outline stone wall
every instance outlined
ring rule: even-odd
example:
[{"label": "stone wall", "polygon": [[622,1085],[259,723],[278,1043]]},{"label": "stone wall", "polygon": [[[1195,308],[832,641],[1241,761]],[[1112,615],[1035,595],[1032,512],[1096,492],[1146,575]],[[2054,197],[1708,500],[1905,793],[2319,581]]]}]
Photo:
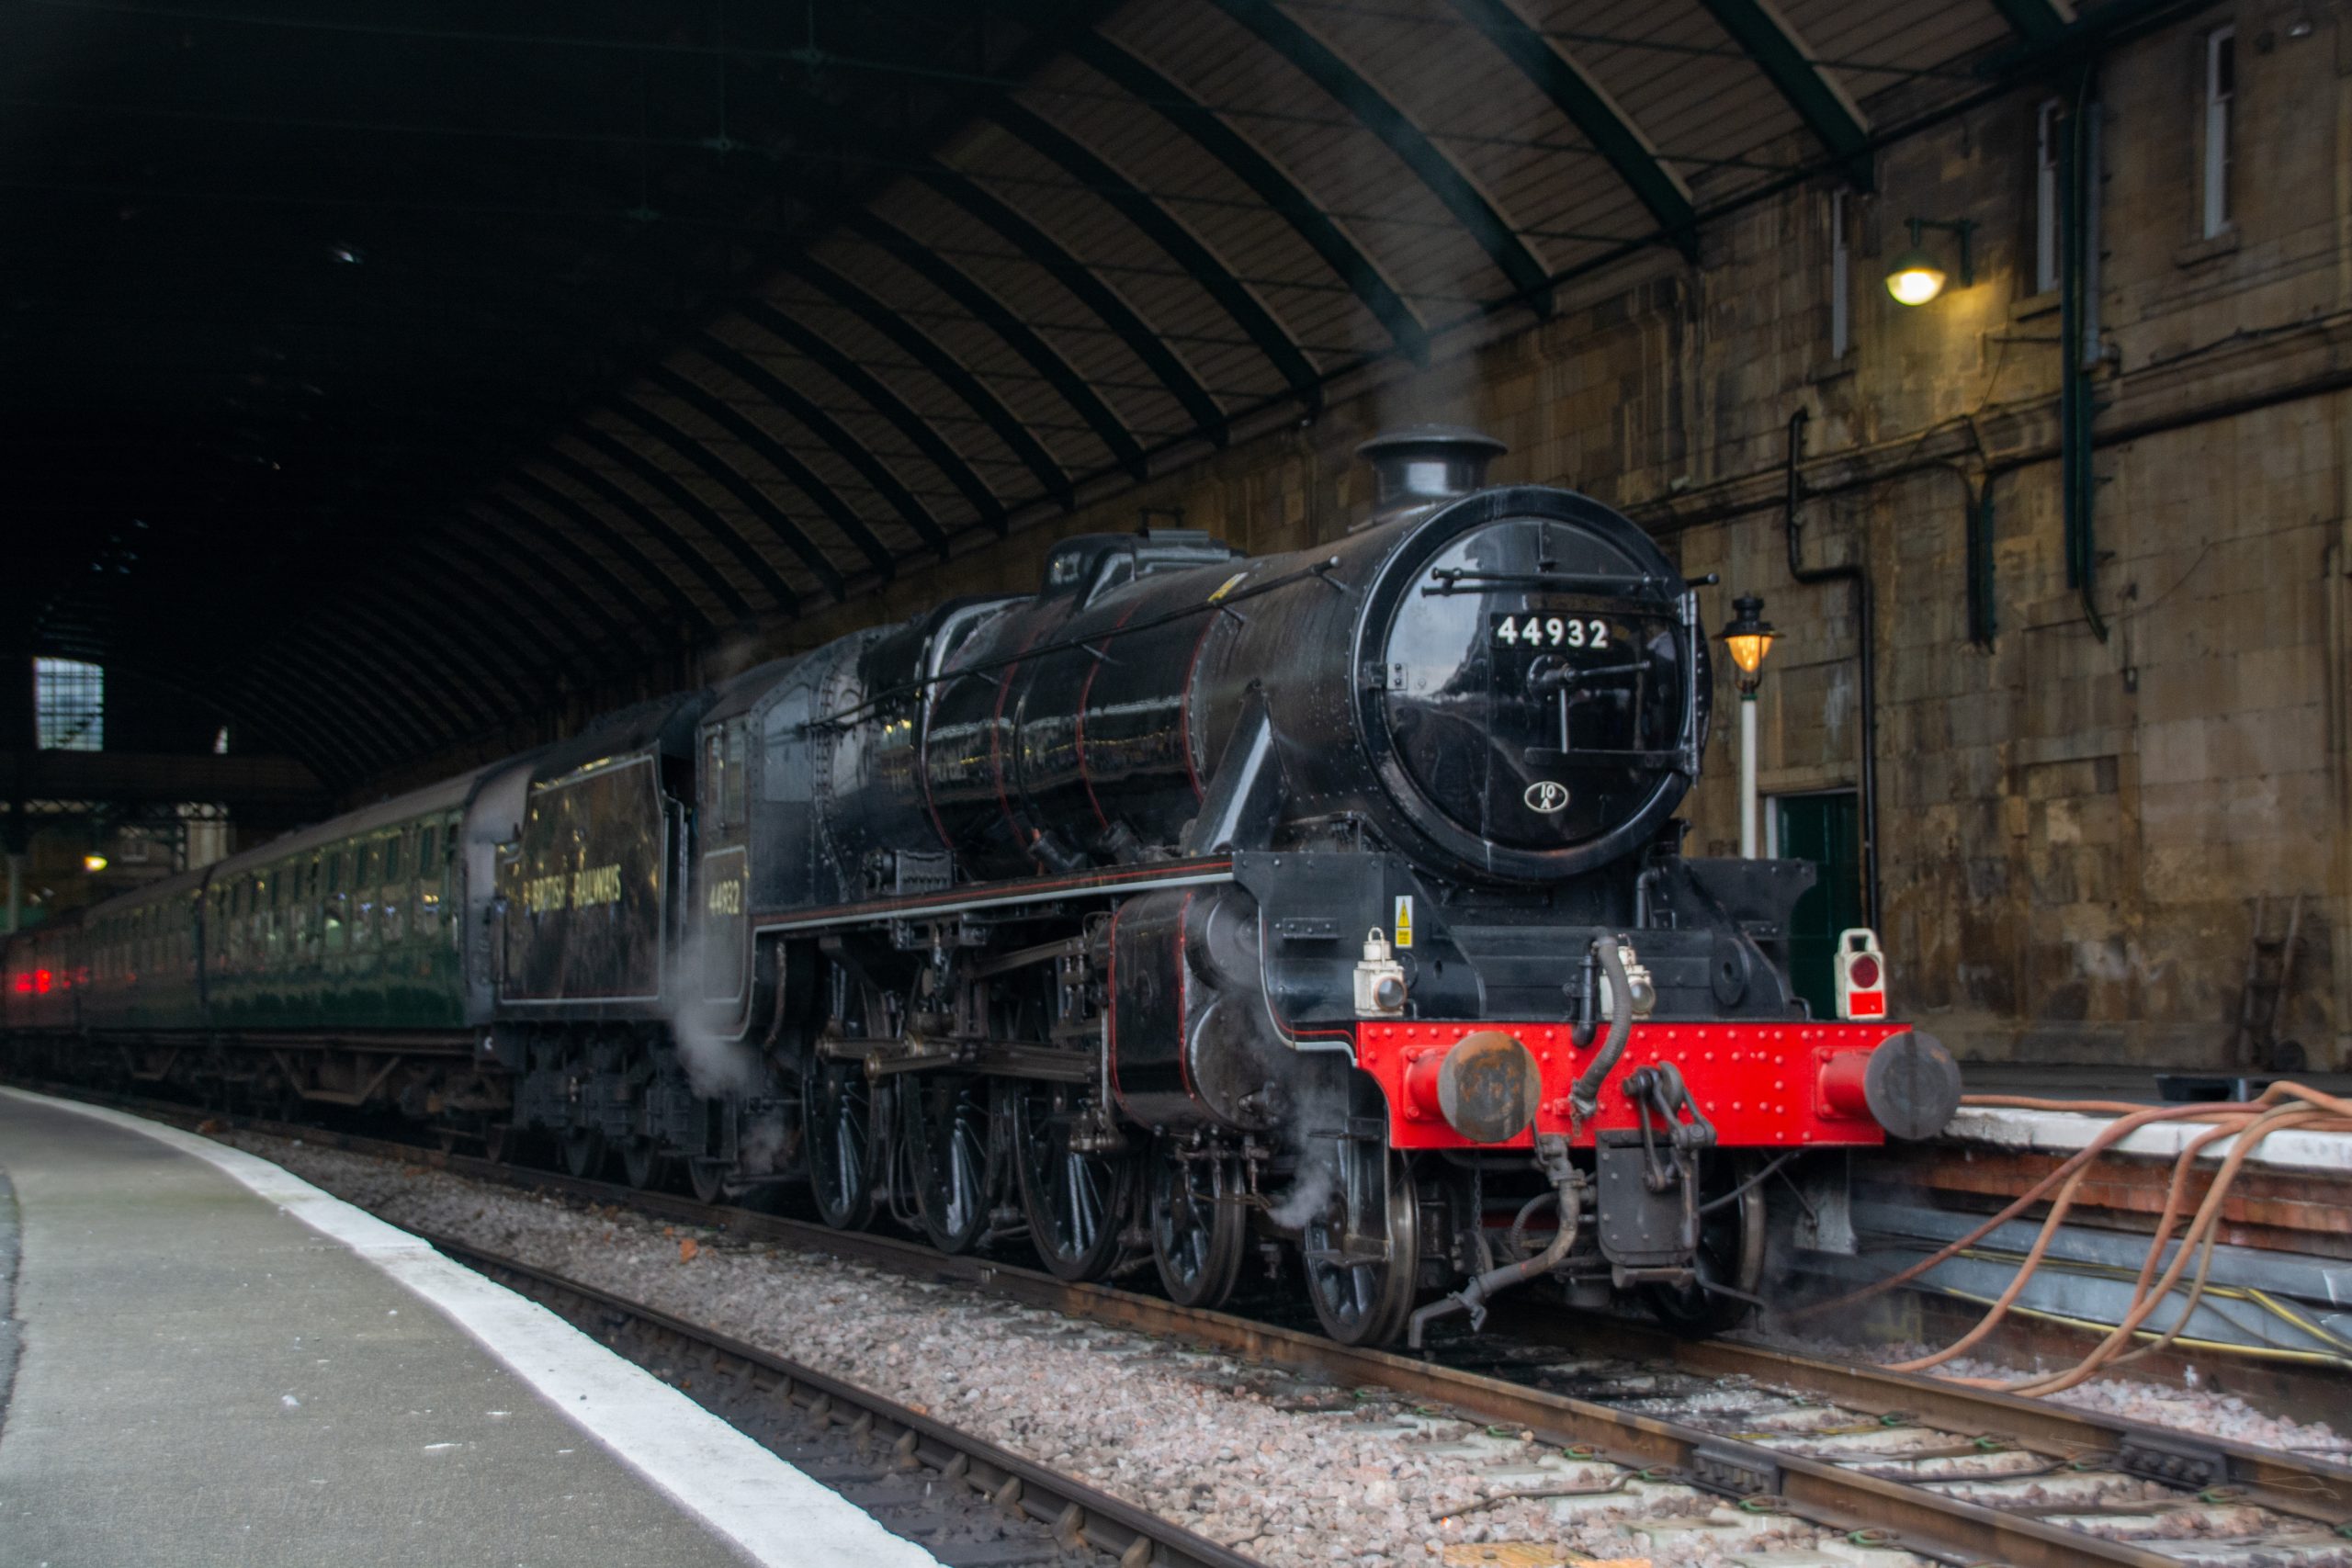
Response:
[{"label": "stone wall", "polygon": [[[2302,900],[2302,932],[2282,1030],[2332,1068],[2352,1043],[2345,733],[2346,444],[2352,423],[2352,36],[2337,6],[2241,6],[2129,44],[2101,66],[2096,572],[2099,638],[2064,573],[2055,405],[2060,369],[2056,296],[2031,294],[2037,105],[2059,85],[1985,104],[1884,151],[1875,195],[1847,197],[1852,346],[1831,354],[1832,193],[1799,188],[1709,228],[1698,269],[1664,257],[1590,286],[1553,317],[1340,400],[1312,422],[1277,432],[735,649],[733,662],[802,648],[953,594],[1032,589],[1046,548],[1066,533],[1133,527],[1147,508],[1263,553],[1335,536],[1367,508],[1368,477],[1351,451],[1377,429],[1415,418],[1471,423],[1510,443],[1497,479],[1582,487],[1656,527],[1690,572],[1722,575],[1705,613],[1719,625],[1735,592],[1760,592],[1781,633],[1763,685],[1761,779],[1768,794],[1853,784],[1860,724],[1853,591],[1791,581],[1781,499],[1791,414],[1807,411],[1801,516],[1805,564],[1862,563],[1877,596],[1883,928],[1900,1004],[1971,1055],[2201,1065],[2224,1060],[2237,1017],[2254,900]],[[2216,242],[2199,238],[2202,37],[2225,20],[2240,28],[2233,231]],[[1974,282],[1916,310],[1894,305],[1879,281],[1912,216],[1973,221]],[[1706,776],[1688,809],[1694,848],[1727,853],[1735,840],[1736,726],[1725,680]],[[1970,507],[1989,485],[1996,636],[1972,645],[1967,615]],[[1916,106],[1869,105],[1882,126]]]}]

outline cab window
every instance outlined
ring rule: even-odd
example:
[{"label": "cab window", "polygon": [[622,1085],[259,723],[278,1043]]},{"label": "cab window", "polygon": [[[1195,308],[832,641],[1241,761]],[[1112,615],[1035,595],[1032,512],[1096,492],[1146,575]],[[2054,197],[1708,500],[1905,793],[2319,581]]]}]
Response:
[{"label": "cab window", "polygon": [[729,829],[739,829],[743,821],[745,807],[745,788],[744,725],[739,721],[726,725],[725,769],[721,795],[721,816]]}]

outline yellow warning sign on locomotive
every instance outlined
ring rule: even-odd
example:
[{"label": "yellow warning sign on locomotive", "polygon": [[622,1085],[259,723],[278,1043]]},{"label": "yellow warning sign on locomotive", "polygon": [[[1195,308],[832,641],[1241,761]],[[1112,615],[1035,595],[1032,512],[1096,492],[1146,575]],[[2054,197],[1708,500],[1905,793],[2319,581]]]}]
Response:
[{"label": "yellow warning sign on locomotive", "polygon": [[1393,945],[1400,950],[1414,946],[1413,908],[1414,900],[1412,896],[1400,896],[1395,898]]}]

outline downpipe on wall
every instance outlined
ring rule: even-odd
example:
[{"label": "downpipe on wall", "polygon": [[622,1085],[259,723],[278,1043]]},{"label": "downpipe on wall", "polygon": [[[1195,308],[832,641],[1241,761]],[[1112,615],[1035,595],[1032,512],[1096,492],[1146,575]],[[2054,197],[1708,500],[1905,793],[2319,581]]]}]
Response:
[{"label": "downpipe on wall", "polygon": [[2322,553],[2322,590],[2325,650],[2324,673],[2334,850],[2328,882],[2331,909],[2329,936],[2336,1064],[2352,1061],[2352,391],[2337,394],[2334,420],[2337,445],[2338,518]]},{"label": "downpipe on wall", "polygon": [[2077,591],[2086,624],[2098,640],[2105,643],[2110,632],[2095,602],[2098,558],[2095,523],[2097,476],[2093,459],[2092,424],[2096,411],[2087,369],[2084,328],[2088,256],[2089,186],[2094,175],[2091,154],[2094,141],[2087,119],[2096,99],[2097,64],[2086,62],[2075,80],[2073,103],[2064,129],[2064,155],[2060,161],[2061,209],[2064,214],[2062,243],[2060,447],[2067,583]]}]

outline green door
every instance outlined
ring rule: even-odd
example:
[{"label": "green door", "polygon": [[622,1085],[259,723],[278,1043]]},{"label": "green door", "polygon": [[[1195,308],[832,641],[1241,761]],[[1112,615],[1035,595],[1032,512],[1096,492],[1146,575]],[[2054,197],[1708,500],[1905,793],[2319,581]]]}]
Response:
[{"label": "green door", "polygon": [[1797,902],[1792,917],[1789,949],[1794,987],[1818,1020],[1835,1017],[1833,959],[1839,932],[1862,924],[1858,807],[1854,792],[1843,791],[1775,798],[1779,855],[1815,863],[1818,872],[1816,885]]}]

